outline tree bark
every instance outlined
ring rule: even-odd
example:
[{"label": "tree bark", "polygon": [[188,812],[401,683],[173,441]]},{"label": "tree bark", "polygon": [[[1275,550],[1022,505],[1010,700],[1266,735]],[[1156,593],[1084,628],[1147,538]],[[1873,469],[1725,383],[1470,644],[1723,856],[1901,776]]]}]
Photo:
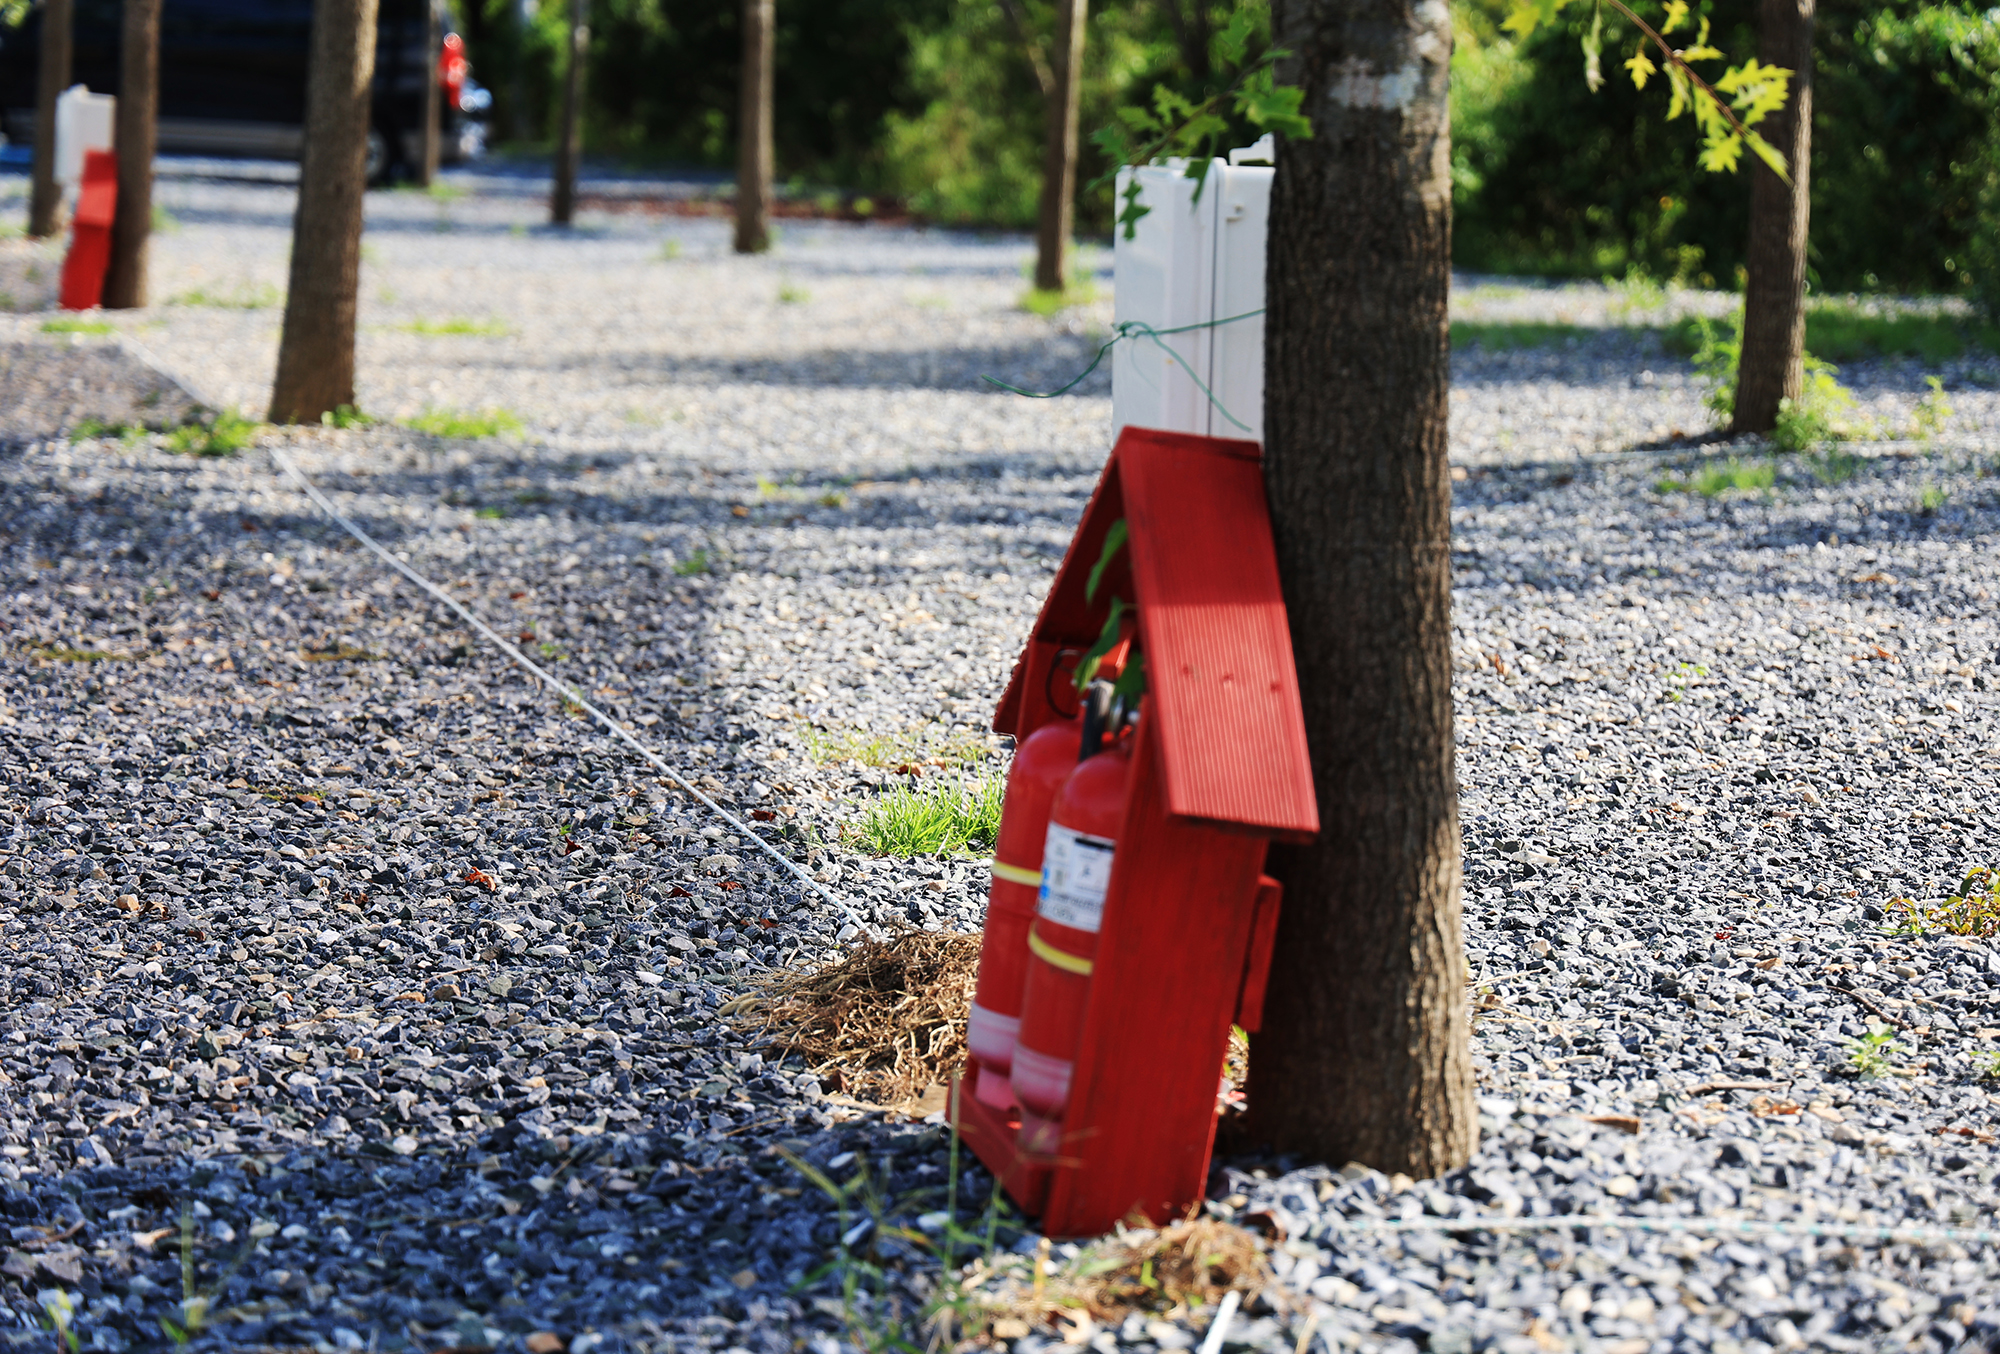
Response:
[{"label": "tree bark", "polygon": [[57,97],[71,82],[73,33],[72,0],[45,0],[40,26],[40,43],[32,186],[28,234],[41,239],[57,235],[63,230],[62,193],[55,179],[55,129]]},{"label": "tree bark", "polygon": [[1775,428],[1782,400],[1798,398],[1803,388],[1805,270],[1808,235],[1813,46],[1816,0],[1761,0],[1758,60],[1793,70],[1792,94],[1785,107],[1762,124],[1769,142],[1783,155],[1791,171],[1789,184],[1752,156],[1744,329],[1731,431],[1766,434]]},{"label": "tree bark", "polygon": [[378,0],[316,0],[313,10],[305,133],[286,306],[269,419],[275,423],[318,422],[322,415],[355,404],[355,340],[370,98],[376,43]]},{"label": "tree bark", "polygon": [[1461,921],[1460,846],[1453,747],[1447,422],[1451,201],[1447,76],[1452,37],[1446,6],[1417,0],[1274,0],[1274,43],[1293,52],[1279,77],[1304,88],[1314,136],[1280,145],[1267,244],[1265,467],[1278,559],[1300,678],[1322,828],[1314,845],[1273,850],[1272,867],[1286,887],[1264,1021],[1250,1051],[1249,1133],[1281,1150],[1335,1163],[1358,1160],[1383,1171],[1430,1177],[1468,1161],[1477,1141]]},{"label": "tree bark", "polygon": [[1066,291],[1068,276],[1068,248],[1073,225],[1077,164],[1080,97],[1086,36],[1088,0],[1060,0],[1054,68],[1055,93],[1047,102],[1047,139],[1037,241],[1035,285],[1040,291]]},{"label": "tree bark", "polygon": [[739,253],[760,253],[769,250],[774,171],[773,103],[775,17],[773,0],[743,0],[742,16],[743,38],[734,249]]},{"label": "tree bark", "polygon": [[573,221],[577,180],[582,148],[581,118],[586,59],[589,41],[587,0],[570,0],[569,50],[564,82],[551,208],[552,224],[568,227]]},{"label": "tree bark", "polygon": [[421,186],[428,187],[436,180],[441,156],[442,94],[438,77],[442,38],[441,11],[437,0],[427,0],[427,8],[425,77],[418,181]]},{"label": "tree bark", "polygon": [[159,31],[161,0],[124,0],[121,42],[120,85],[115,120],[115,148],[118,159],[117,196],[109,265],[101,301],[106,309],[138,308],[147,304],[149,247],[152,219],[153,162],[156,142]]}]

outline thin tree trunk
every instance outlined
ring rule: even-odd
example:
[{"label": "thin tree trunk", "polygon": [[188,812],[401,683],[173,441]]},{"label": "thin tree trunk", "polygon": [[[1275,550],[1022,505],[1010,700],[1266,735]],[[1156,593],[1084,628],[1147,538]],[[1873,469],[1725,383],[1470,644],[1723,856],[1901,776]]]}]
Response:
[{"label": "thin tree trunk", "polygon": [[569,50],[564,83],[551,210],[552,224],[568,227],[573,221],[577,180],[582,147],[581,119],[585,65],[589,41],[587,0],[570,0]]},{"label": "thin tree trunk", "polygon": [[161,0],[124,0],[121,42],[120,83],[115,128],[115,147],[118,160],[117,201],[112,233],[111,254],[101,302],[106,309],[138,308],[147,304],[149,247],[152,219],[153,162],[156,142],[159,31]]},{"label": "thin tree trunk", "polygon": [[441,10],[436,0],[426,0],[427,15],[425,54],[425,78],[422,111],[423,122],[420,147],[419,184],[428,188],[435,181],[440,165],[442,102],[439,74],[440,50],[442,41]]},{"label": "thin tree trunk", "polygon": [[72,67],[73,23],[71,0],[45,0],[40,27],[40,44],[32,187],[28,235],[41,238],[57,235],[63,230],[61,190],[55,179],[55,129],[57,96],[70,84]]},{"label": "thin tree trunk", "polygon": [[370,97],[376,46],[378,0],[316,0],[313,12],[305,132],[286,307],[269,419],[278,423],[317,422],[323,415],[354,404],[355,339]]},{"label": "thin tree trunk", "polygon": [[1732,431],[1766,433],[1775,427],[1782,399],[1797,399],[1803,387],[1805,268],[1808,235],[1813,46],[1816,0],[1762,0],[1760,8],[1759,61],[1793,70],[1792,94],[1785,107],[1762,125],[1770,142],[1785,158],[1790,170],[1789,184],[1752,156],[1745,318]]},{"label": "thin tree trunk", "polygon": [[737,253],[760,253],[769,250],[774,170],[773,99],[775,19],[774,0],[742,0],[743,41],[734,248]]},{"label": "thin tree trunk", "polygon": [[1304,88],[1315,135],[1280,145],[1268,236],[1265,466],[1278,558],[1302,688],[1322,829],[1314,845],[1273,851],[1272,867],[1287,887],[1264,1021],[1250,1051],[1250,1133],[1284,1152],[1430,1177],[1466,1162],[1476,1144],[1460,893],[1460,844],[1453,749],[1447,420],[1451,202],[1447,78],[1452,36],[1446,7],[1412,0],[1274,0],[1274,43],[1294,52],[1280,77]]},{"label": "thin tree trunk", "polygon": [[1057,89],[1047,105],[1045,164],[1038,228],[1035,285],[1038,290],[1062,292],[1068,285],[1068,246],[1073,226],[1077,163],[1080,96],[1086,35],[1088,0],[1060,0],[1053,75]]}]

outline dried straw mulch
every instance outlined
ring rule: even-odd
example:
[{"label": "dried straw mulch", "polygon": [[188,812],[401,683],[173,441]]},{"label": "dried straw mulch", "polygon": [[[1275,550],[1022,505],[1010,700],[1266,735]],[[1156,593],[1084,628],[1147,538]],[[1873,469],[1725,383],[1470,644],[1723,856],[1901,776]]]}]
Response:
[{"label": "dried straw mulch", "polygon": [[770,1037],[778,1052],[804,1057],[811,1069],[852,1099],[895,1108],[942,1108],[941,1089],[965,1062],[965,1028],[976,977],[981,936],[910,930],[885,941],[865,940],[840,962],[807,974],[783,974],[773,977],[741,1019]]}]

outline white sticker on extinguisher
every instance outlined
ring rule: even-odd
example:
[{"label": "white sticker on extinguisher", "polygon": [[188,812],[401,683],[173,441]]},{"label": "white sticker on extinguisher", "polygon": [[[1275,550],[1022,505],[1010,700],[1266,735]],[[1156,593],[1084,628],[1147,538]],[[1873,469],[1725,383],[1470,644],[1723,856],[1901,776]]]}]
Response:
[{"label": "white sticker on extinguisher", "polygon": [[1047,837],[1037,915],[1061,925],[1092,933],[1100,930],[1115,846],[1113,840],[1092,836],[1052,823]]}]

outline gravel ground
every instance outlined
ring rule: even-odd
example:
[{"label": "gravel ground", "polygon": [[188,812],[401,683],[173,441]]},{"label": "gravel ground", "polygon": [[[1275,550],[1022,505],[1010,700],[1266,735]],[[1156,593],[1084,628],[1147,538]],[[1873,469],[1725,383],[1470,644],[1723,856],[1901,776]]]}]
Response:
[{"label": "gravel ground", "polygon": [[[768,1064],[730,1019],[758,974],[831,956],[850,925],[354,547],[253,452],[209,461],[168,454],[159,438],[60,440],[17,425],[0,460],[0,928],[0,1294],[29,1340],[43,1289],[75,1293],[86,1348],[150,1348],[183,1297],[181,1252],[227,1316],[196,1342],[212,1348],[515,1348],[780,1349],[849,1337],[835,1275],[808,1278],[851,1236],[907,1311],[934,1274],[859,1201],[843,1216],[775,1148],[847,1178],[865,1166],[886,1223],[935,1213],[949,1172],[942,1130],[844,1106],[800,1067]],[[1434,1185],[1242,1159],[1217,1172],[1209,1208],[1268,1230],[1294,1306],[1251,1305],[1234,1342],[1290,1350],[1309,1315],[1326,1349],[1982,1348],[2000,1338],[2000,1263],[1994,1248],[1565,1229],[1522,1237],[1354,1234],[1368,1217],[1544,1213],[1982,1226],[1995,1212],[2000,960],[1992,942],[1884,936],[1884,904],[2000,858],[1989,798],[1999,696],[2000,401],[1977,363],[1947,372],[1956,413],[1934,441],[1869,443],[1854,461],[1786,462],[1768,490],[1688,493],[1696,451],[1630,449],[1706,423],[1685,365],[1618,331],[1558,349],[1460,354],[1454,398],[1460,740],[1484,1138],[1474,1165]],[[573,237],[543,233],[519,194],[372,199],[360,393],[376,414],[507,408],[524,430],[478,443],[375,428],[267,434],[372,531],[630,721],[711,792],[746,811],[873,924],[977,925],[984,875],[973,861],[869,861],[841,836],[900,759],[998,767],[984,722],[1103,457],[1108,388],[1041,403],[982,392],[978,373],[1054,385],[1086,360],[1109,303],[1051,322],[1017,312],[1022,240],[790,223],[772,259],[728,258],[719,223],[591,215]],[[282,281],[288,189],[174,178],[156,265],[160,295],[257,301]],[[261,405],[278,311],[183,302],[112,320],[213,402]],[[135,400],[151,372],[15,316],[0,333],[43,370]],[[1606,289],[1468,287],[1462,313],[1510,319],[1604,312]],[[1922,373],[1887,363],[1843,373],[1886,423],[1907,424]],[[1094,1334],[1096,1348],[1186,1348],[1202,1325],[1136,1322]],[[1894,1032],[1879,1076],[1858,1076],[1849,1051],[1871,1027]],[[421,335],[406,326],[464,318],[503,332]]]}]

